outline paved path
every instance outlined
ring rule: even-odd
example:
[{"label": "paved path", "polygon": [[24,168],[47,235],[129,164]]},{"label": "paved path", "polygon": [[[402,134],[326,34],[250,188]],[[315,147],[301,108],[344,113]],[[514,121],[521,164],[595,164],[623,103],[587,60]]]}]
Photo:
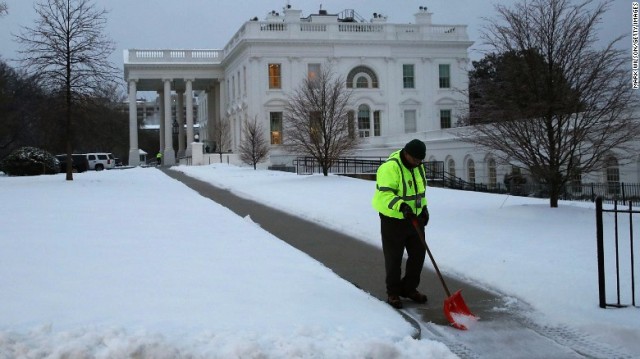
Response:
[{"label": "paved path", "polygon": [[[442,306],[445,295],[442,287],[427,257],[419,289],[428,295],[430,301],[425,306],[407,302],[406,308],[402,312],[412,318],[413,324],[420,328],[422,337],[441,341],[462,358],[621,358],[630,357],[604,345],[593,342],[587,337],[568,328],[541,327],[528,320],[516,311],[495,310],[506,306],[503,299],[497,294],[445,276],[446,283],[452,291],[462,289],[463,297],[473,313],[481,318],[481,322],[469,331],[460,331],[450,327],[443,315]],[[384,281],[384,261],[381,249],[340,233],[259,203],[238,197],[230,192],[181,173],[163,168],[164,173],[193,189],[201,195],[226,207],[243,217],[248,215],[264,229],[325,265],[341,277],[380,300],[386,300]]]}]

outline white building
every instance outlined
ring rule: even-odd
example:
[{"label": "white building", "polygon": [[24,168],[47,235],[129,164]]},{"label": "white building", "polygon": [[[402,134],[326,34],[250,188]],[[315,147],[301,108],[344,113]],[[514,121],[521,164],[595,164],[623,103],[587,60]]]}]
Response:
[{"label": "white building", "polygon": [[[352,9],[333,14],[324,11],[304,17],[301,11],[287,6],[282,13],[269,13],[264,21],[255,20],[244,23],[222,50],[125,50],[125,78],[128,82],[130,99],[135,99],[137,91],[158,91],[162,108],[161,137],[167,165],[175,163],[175,153],[171,139],[171,105],[171,96],[177,96],[178,106],[186,105],[186,139],[178,149],[188,155],[192,155],[193,121],[189,116],[194,91],[199,91],[200,140],[211,146],[213,123],[218,120],[229,121],[232,130],[230,151],[235,154],[241,142],[242,121],[256,117],[262,121],[272,146],[268,165],[290,165],[294,157],[282,150],[280,145],[284,136],[282,120],[288,94],[300,85],[305,76],[312,76],[326,65],[347,79],[347,85],[352,91],[352,109],[358,132],[364,140],[356,155],[385,157],[411,139],[418,138],[427,144],[428,161],[443,161],[447,171],[467,181],[488,184],[499,183],[512,166],[502,165],[489,155],[478,151],[473,145],[460,141],[455,134],[457,115],[465,109],[466,101],[460,90],[467,88],[468,48],[472,45],[464,25],[440,25],[431,23],[432,14],[422,7],[416,10],[414,24],[396,24],[388,22],[386,17],[376,14],[366,23]],[[619,180],[625,182],[640,182],[640,155],[636,162],[618,169]],[[137,164],[137,130],[134,117],[130,115],[131,149],[130,164]],[[607,182],[605,170],[598,181]],[[230,162],[237,161],[234,155],[229,155]]]}]

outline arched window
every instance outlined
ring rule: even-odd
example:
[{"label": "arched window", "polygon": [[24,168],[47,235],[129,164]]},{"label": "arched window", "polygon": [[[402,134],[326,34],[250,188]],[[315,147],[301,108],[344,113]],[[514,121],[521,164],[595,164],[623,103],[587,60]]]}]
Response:
[{"label": "arched window", "polygon": [[370,116],[370,110],[368,106],[363,104],[358,107],[358,115],[357,119],[358,127],[359,137],[370,137],[370,123],[371,125]]},{"label": "arched window", "polygon": [[475,164],[473,160],[471,159],[469,159],[467,163],[467,168],[468,176],[467,181],[470,183],[475,183],[476,179]]},{"label": "arched window", "polygon": [[368,79],[364,76],[358,76],[356,80],[356,88],[369,88],[369,83]]},{"label": "arched window", "polygon": [[489,158],[487,166],[488,166],[488,177],[489,187],[492,188],[496,188],[497,184],[497,169],[496,162],[493,158]]},{"label": "arched window", "polygon": [[607,183],[608,182],[619,182],[619,168],[617,159],[612,156],[607,159],[606,166]]},{"label": "arched window", "polygon": [[618,160],[615,157],[611,156],[606,159],[606,178],[608,185],[609,193],[618,194],[620,189],[620,176]]},{"label": "arched window", "polygon": [[447,170],[451,177],[454,178],[456,177],[455,162],[455,160],[453,159],[449,159],[447,165]]},{"label": "arched window", "polygon": [[368,67],[364,66],[357,66],[350,71],[347,77],[346,82],[347,88],[378,88],[378,80],[377,76],[373,70]]}]

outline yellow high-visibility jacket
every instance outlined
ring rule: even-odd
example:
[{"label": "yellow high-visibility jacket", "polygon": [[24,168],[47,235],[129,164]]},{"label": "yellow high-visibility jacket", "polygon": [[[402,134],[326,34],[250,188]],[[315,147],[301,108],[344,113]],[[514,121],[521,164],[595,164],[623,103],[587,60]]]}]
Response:
[{"label": "yellow high-visibility jacket", "polygon": [[411,170],[404,166],[400,157],[401,149],[390,155],[388,159],[377,169],[376,190],[372,200],[372,205],[375,210],[388,217],[401,219],[405,217],[400,211],[400,205],[406,202],[417,216],[422,212],[422,207],[427,205],[426,194],[425,192],[427,183],[424,166],[421,164],[417,167]]}]

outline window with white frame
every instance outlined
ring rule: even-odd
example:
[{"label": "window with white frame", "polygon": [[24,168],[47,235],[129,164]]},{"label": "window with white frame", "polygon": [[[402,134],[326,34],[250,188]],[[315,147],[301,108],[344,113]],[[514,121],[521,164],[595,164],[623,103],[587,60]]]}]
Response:
[{"label": "window with white frame", "polygon": [[324,142],[322,135],[322,116],[320,111],[311,111],[309,115],[310,127],[310,139],[311,143],[319,144]]},{"label": "window with white frame", "polygon": [[467,162],[467,172],[468,176],[467,181],[470,183],[475,183],[476,181],[475,163],[474,163],[473,159],[469,159]]},{"label": "window with white frame", "polygon": [[271,145],[282,145],[282,134],[283,116],[283,112],[270,112],[270,129]]},{"label": "window with white frame", "polygon": [[269,63],[268,66],[269,85],[269,89],[281,89],[281,64],[273,63]]},{"label": "window with white frame", "polygon": [[370,117],[370,110],[368,106],[363,104],[358,107],[358,113],[357,117],[359,137],[363,138],[364,137],[370,137],[370,126],[371,122]]},{"label": "window with white frame", "polygon": [[444,109],[440,110],[440,119],[441,129],[447,129],[452,127],[451,124],[451,112],[453,112],[449,109]]},{"label": "window with white frame", "polygon": [[606,159],[606,178],[608,186],[609,193],[618,194],[620,190],[620,176],[619,165],[618,161],[615,157],[611,156]]},{"label": "window with white frame", "polygon": [[492,188],[496,188],[497,186],[497,168],[495,159],[491,158],[488,161],[488,177],[489,187]]},{"label": "window with white frame", "polygon": [[570,176],[570,180],[571,190],[576,193],[582,193],[583,188],[582,183],[582,176],[580,172],[578,172]]},{"label": "window with white frame", "polygon": [[317,63],[312,63],[308,64],[308,80],[312,80],[310,81],[316,80],[319,78],[321,69],[321,64]]},{"label": "window with white frame", "polygon": [[359,75],[356,79],[356,88],[369,88],[369,79],[364,75]]},{"label": "window with white frame", "polygon": [[618,162],[616,158],[612,156],[607,158],[606,172],[607,182],[619,182],[620,179]]},{"label": "window with white frame", "polygon": [[374,136],[381,136],[381,125],[380,112],[381,111],[377,110],[373,112],[374,116]]},{"label": "window with white frame", "polygon": [[403,88],[407,89],[411,89],[415,88],[414,68],[414,64],[403,64]]},{"label": "window with white frame", "polygon": [[448,172],[452,179],[456,177],[455,162],[455,160],[451,158],[448,160],[447,169],[448,167]]},{"label": "window with white frame", "polygon": [[413,133],[417,132],[417,127],[416,110],[405,110],[404,113],[404,125],[405,133]]},{"label": "window with white frame", "polygon": [[439,67],[439,88],[450,88],[451,86],[451,82],[450,65],[448,64],[440,64]]}]

